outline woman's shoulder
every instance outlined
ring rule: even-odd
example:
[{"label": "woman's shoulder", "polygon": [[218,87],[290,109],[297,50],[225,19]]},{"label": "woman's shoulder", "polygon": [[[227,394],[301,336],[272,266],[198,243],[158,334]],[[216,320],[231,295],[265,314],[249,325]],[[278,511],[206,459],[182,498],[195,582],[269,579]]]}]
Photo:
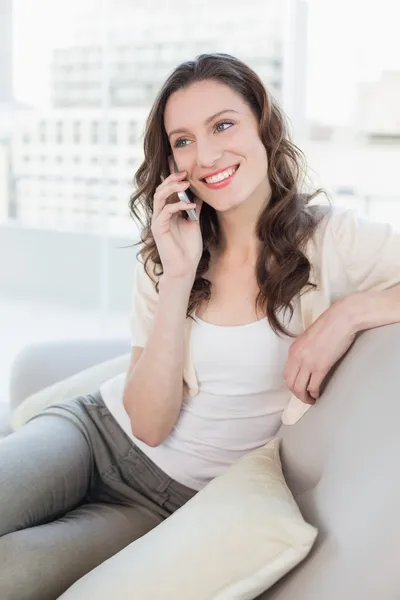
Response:
[{"label": "woman's shoulder", "polygon": [[315,230],[315,242],[328,240],[341,246],[342,250],[359,239],[363,239],[370,238],[372,243],[374,239],[379,239],[383,236],[396,233],[392,224],[385,221],[373,219],[366,215],[361,215],[356,209],[330,204],[332,205],[316,205],[310,208],[322,217],[319,224]]},{"label": "woman's shoulder", "polygon": [[354,209],[340,206],[330,205],[313,233],[305,252],[311,263],[316,266],[324,264],[325,266],[332,265],[338,256],[342,263],[352,274],[352,278],[357,278],[359,272],[365,270],[365,266],[381,263],[386,265],[399,262],[397,258],[400,254],[400,233],[391,223],[373,219],[365,215],[361,215]]},{"label": "woman's shoulder", "polygon": [[330,241],[336,244],[344,243],[348,239],[350,239],[354,232],[354,228],[363,220],[353,209],[331,204],[316,204],[309,207],[310,212],[317,218],[317,225],[314,230],[312,238],[312,243],[316,246]]},{"label": "woman's shoulder", "polygon": [[323,261],[323,257],[332,253],[336,253],[340,247],[347,247],[351,242],[357,219],[357,215],[353,210],[339,206],[330,204],[313,204],[307,208],[316,221],[313,231],[308,240],[304,250],[309,261],[316,267]]}]

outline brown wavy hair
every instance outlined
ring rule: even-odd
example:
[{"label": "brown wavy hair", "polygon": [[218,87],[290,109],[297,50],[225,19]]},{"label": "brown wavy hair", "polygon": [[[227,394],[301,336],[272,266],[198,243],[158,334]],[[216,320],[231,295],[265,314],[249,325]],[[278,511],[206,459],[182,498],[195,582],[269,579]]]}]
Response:
[{"label": "brown wavy hair", "polygon": [[[315,196],[324,190],[318,189],[313,194],[301,193],[301,186],[306,175],[306,165],[303,153],[291,142],[285,115],[255,72],[240,60],[227,53],[200,54],[193,60],[184,62],[174,69],[157,95],[146,122],[144,137],[144,158],[135,175],[134,181],[136,189],[130,199],[131,215],[142,227],[140,256],[158,291],[158,278],[163,272],[161,261],[151,229],[154,194],[163,177],[169,176],[168,157],[172,152],[164,125],[164,112],[169,97],[175,92],[196,82],[210,79],[223,83],[242,96],[257,117],[259,124],[259,135],[266,149],[268,160],[268,176],[272,193],[256,225],[256,234],[261,243],[261,249],[256,266],[256,275],[259,291],[256,301],[256,308],[266,315],[273,330],[279,334],[291,335],[277,317],[278,310],[287,309],[293,314],[292,300],[303,288],[316,287],[309,281],[310,263],[302,250],[322,218],[307,205]],[[205,276],[210,264],[210,249],[218,246],[220,238],[219,224],[216,211],[204,202],[200,218],[200,224],[203,240],[203,251],[188,302],[187,317],[192,316],[194,309],[211,297],[211,283]],[[152,274],[149,270],[149,262],[153,263]]]}]

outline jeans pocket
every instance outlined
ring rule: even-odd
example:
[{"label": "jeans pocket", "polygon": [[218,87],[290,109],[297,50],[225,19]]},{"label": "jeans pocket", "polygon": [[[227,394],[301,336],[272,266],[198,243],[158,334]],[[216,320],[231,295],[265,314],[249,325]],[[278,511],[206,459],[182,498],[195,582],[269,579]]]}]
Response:
[{"label": "jeans pocket", "polygon": [[138,448],[134,446],[125,458],[120,462],[119,467],[121,474],[127,481],[131,487],[137,490],[145,495],[161,506],[165,503],[169,496],[168,489],[173,480],[160,469]]}]

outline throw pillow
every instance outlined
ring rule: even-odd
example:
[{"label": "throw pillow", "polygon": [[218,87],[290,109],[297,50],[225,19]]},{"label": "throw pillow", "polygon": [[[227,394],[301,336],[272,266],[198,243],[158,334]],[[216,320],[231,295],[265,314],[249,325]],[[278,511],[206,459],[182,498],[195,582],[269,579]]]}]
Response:
[{"label": "throw pillow", "polygon": [[154,529],[127,547],[82,578],[61,596],[60,600],[79,600],[86,598],[105,600],[114,597],[120,600],[215,600],[252,600],[286,574],[307,556],[317,535],[317,530],[305,522],[283,476],[279,454],[279,439],[275,438],[263,447],[247,454],[230,467],[224,474],[213,480],[184,506]]}]

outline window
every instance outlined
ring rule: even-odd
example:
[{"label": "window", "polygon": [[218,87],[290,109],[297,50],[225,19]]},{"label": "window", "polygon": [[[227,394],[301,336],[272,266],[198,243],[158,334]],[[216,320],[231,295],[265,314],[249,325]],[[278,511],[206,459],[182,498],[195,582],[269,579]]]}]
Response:
[{"label": "window", "polygon": [[40,121],[38,126],[39,134],[39,139],[40,143],[46,143],[47,137],[46,138],[47,132],[46,122],[44,121]]},{"label": "window", "polygon": [[115,145],[113,144],[117,144],[117,122],[114,121],[109,123],[109,143]]},{"label": "window", "polygon": [[81,139],[81,123],[78,121],[74,121],[72,125],[72,129],[73,143],[78,144],[80,143]]},{"label": "window", "polygon": [[99,142],[99,122],[97,121],[93,121],[91,122],[90,133],[90,140],[92,144],[98,144]]},{"label": "window", "polygon": [[137,142],[137,127],[135,122],[130,120],[128,128],[128,144],[131,145],[135,145]]},{"label": "window", "polygon": [[63,124],[61,121],[57,121],[56,124],[56,133],[55,135],[57,144],[62,144],[63,140]]}]

